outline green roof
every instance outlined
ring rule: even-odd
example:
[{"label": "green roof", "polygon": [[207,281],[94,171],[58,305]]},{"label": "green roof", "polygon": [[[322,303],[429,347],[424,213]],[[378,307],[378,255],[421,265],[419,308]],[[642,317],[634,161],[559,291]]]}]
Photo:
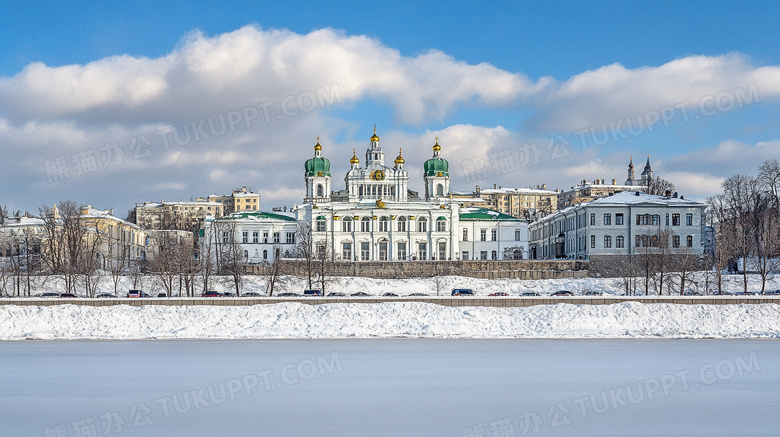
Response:
[{"label": "green roof", "polygon": [[489,209],[476,207],[467,207],[460,210],[459,217],[460,221],[522,221],[521,219]]},{"label": "green roof", "polygon": [[313,176],[331,176],[330,171],[330,163],[328,159],[323,157],[314,157],[307,160],[304,165],[306,174],[305,175],[306,177]]},{"label": "green roof", "polygon": [[296,222],[295,218],[280,214],[270,212],[252,211],[242,211],[240,212],[235,212],[228,216],[223,217],[222,219],[245,219],[250,218],[265,219],[269,219],[292,222]]},{"label": "green roof", "polygon": [[424,164],[424,169],[425,175],[430,176],[449,176],[448,169],[448,161],[439,157],[427,159]]}]

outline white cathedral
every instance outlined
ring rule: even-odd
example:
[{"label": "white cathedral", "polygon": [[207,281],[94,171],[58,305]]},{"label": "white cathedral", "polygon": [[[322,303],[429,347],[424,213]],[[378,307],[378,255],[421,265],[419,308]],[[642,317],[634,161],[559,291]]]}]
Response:
[{"label": "white cathedral", "polygon": [[323,156],[319,138],[314,148],[314,156],[304,163],[306,190],[304,204],[294,206],[297,221],[310,223],[316,248],[338,260],[349,261],[472,260],[527,259],[528,238],[526,221],[493,211],[480,208],[462,208],[450,198],[450,178],[448,161],[442,158],[438,137],[433,147],[433,156],[423,164],[425,191],[424,198],[408,188],[409,174],[404,168],[405,162],[400,149],[392,167],[385,165],[385,155],[375,128],[365,155],[364,167],[354,150],[345,179],[346,189],[333,192],[329,160]]}]

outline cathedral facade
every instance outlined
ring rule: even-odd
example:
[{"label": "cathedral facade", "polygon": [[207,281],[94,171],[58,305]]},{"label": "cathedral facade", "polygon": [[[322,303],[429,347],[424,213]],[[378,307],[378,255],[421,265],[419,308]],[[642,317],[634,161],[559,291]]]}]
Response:
[{"label": "cathedral facade", "polygon": [[[451,200],[449,162],[442,157],[438,137],[432,148],[432,156],[423,163],[423,179],[425,191],[422,196],[408,188],[409,178],[401,148],[391,167],[385,164],[385,155],[375,128],[362,163],[355,150],[350,160],[350,168],[345,177],[345,189],[333,192],[329,160],[323,154],[319,139],[314,147],[314,156],[304,163],[306,191],[303,204],[295,207],[296,216],[299,222],[310,226],[313,242],[319,252],[335,259],[345,261],[403,261],[426,260],[500,259],[523,259],[527,250],[527,222],[500,214],[487,214],[472,209],[462,211],[458,204]],[[480,248],[475,248],[474,233],[483,237]]]}]

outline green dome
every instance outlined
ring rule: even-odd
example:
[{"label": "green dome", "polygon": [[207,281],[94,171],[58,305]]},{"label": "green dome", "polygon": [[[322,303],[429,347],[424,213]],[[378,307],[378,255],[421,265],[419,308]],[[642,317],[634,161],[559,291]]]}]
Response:
[{"label": "green dome", "polygon": [[305,177],[316,176],[331,176],[330,171],[330,162],[327,158],[321,157],[314,157],[307,160],[304,165],[305,169]]},{"label": "green dome", "polygon": [[424,171],[426,176],[444,176],[449,177],[448,169],[449,165],[447,160],[437,157],[426,160],[424,164]]}]

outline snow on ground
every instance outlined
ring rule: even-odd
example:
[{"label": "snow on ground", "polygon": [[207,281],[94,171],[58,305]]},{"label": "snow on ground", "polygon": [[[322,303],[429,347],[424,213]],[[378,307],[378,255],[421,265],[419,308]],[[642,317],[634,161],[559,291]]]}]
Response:
[{"label": "snow on ground", "polygon": [[61,305],[43,307],[7,305],[0,307],[0,340],[51,339],[261,339],[406,337],[417,338],[643,338],[656,337],[679,338],[780,338],[780,304],[709,305],[642,304],[630,302],[611,305],[581,305],[561,304],[516,308],[472,307],[447,307],[429,303],[407,302],[367,304],[341,303],[314,305],[289,303],[226,307],[220,306],[150,306],[133,307],[124,305],[101,307]]},{"label": "snow on ground", "polygon": [[[482,279],[459,276],[442,276],[437,278],[380,279],[355,277],[338,277],[328,278],[325,287],[325,292],[339,292],[347,294],[363,292],[378,296],[390,291],[403,296],[413,293],[424,293],[434,296],[448,296],[453,288],[472,288],[476,295],[487,295],[494,292],[505,292],[513,296],[532,291],[545,295],[561,290],[569,290],[579,294],[592,290],[618,295],[626,292],[621,278],[589,278],[534,280],[502,279]],[[132,277],[122,277],[115,292],[120,297],[125,297],[128,289],[141,289],[154,296],[164,291],[154,277],[146,276],[138,283],[133,283]],[[300,293],[304,290],[310,288],[305,278],[285,276],[276,287],[275,294],[286,291]],[[256,292],[265,295],[267,291],[266,279],[261,276],[245,276],[242,292]],[[45,292],[65,292],[64,280],[60,277],[48,277],[45,281],[34,288],[33,294]],[[741,275],[724,275],[724,290],[733,293],[743,291],[743,279]],[[235,292],[230,278],[214,277],[208,289]],[[698,273],[694,279],[694,284],[686,286],[686,290],[695,290],[705,294],[705,281],[702,273]],[[109,277],[104,277],[99,286],[99,293],[115,293],[114,284]],[[761,287],[760,275],[752,274],[748,276],[748,290],[759,291]],[[771,275],[765,290],[780,290],[780,275]],[[643,294],[643,278],[637,278],[637,292]],[[709,294],[718,293],[715,285],[711,282]],[[314,283],[311,288],[320,289],[320,284]],[[203,288],[201,284],[197,284],[198,295]],[[667,279],[667,284],[674,284],[674,279]],[[85,296],[84,291],[78,291],[79,296]],[[655,295],[651,285],[650,295]],[[173,294],[178,295],[178,287]]]}]

